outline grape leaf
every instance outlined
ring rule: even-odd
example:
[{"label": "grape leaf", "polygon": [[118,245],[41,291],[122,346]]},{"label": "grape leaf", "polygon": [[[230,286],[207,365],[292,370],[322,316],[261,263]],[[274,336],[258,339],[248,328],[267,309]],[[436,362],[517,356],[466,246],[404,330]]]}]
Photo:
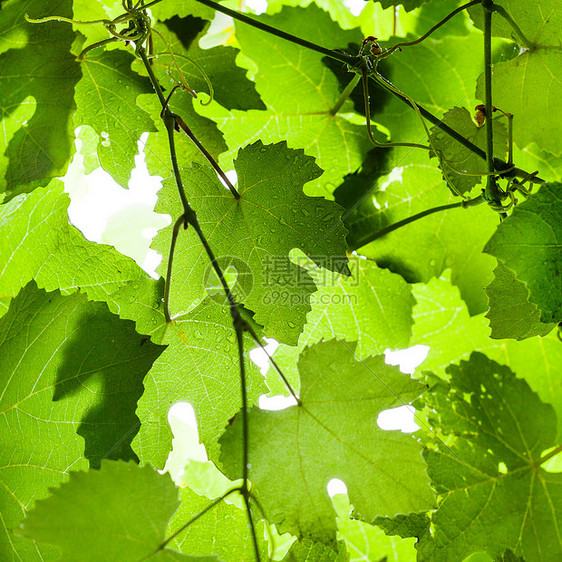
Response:
[{"label": "grape leaf", "polygon": [[[201,113],[215,120],[225,136],[230,152],[222,156],[221,161],[228,167],[239,147],[252,143],[258,138],[266,144],[285,140],[290,148],[303,148],[307,154],[315,157],[324,174],[307,188],[307,193],[317,195],[329,195],[340,182],[344,175],[357,169],[364,155],[371,146],[364,128],[351,123],[339,113],[333,116],[330,112],[341,95],[337,79],[322,62],[320,55],[246,25],[236,23],[236,36],[244,52],[259,67],[255,77],[256,88],[269,111],[230,112],[215,106],[199,109]],[[261,21],[328,47],[346,48],[349,42],[361,43],[361,35],[356,31],[344,31],[324,12],[315,6],[311,6],[306,10],[289,8],[274,16],[260,16]],[[352,106],[347,102],[340,111],[348,111]],[[345,157],[342,159],[342,146],[345,146]]]},{"label": "grape leaf", "polygon": [[[413,538],[404,539],[387,536],[384,531],[377,527],[352,518],[351,507],[346,495],[338,494],[332,497],[332,502],[338,515],[337,524],[340,535],[345,539],[351,560],[355,562],[373,560],[386,560],[386,562],[414,562],[416,555]],[[378,523],[379,519],[374,520]]]},{"label": "grape leaf", "polygon": [[[513,137],[514,142],[522,148],[533,142],[537,143],[540,147],[558,156],[562,155],[561,140],[562,118],[554,100],[562,98],[562,86],[557,77],[557,72],[562,64],[562,49],[546,47],[532,52],[527,50],[521,55],[509,61],[494,65],[492,84],[495,105],[505,111],[513,114],[515,122]],[[482,76],[478,81],[477,96],[484,99],[484,80]],[[525,125],[517,126],[518,122]]]},{"label": "grape leaf", "polygon": [[3,514],[0,553],[2,559],[34,560],[42,558],[34,545],[13,537],[11,531],[20,521],[27,507],[35,500],[47,496],[47,488],[66,479],[69,470],[99,465],[101,458],[136,459],[130,445],[139,423],[135,413],[136,403],[143,391],[142,380],[161,350],[135,332],[130,322],[123,321],[109,313],[105,304],[88,302],[83,295],[63,296],[56,292],[46,293],[30,282],[11,303],[9,310],[0,320],[0,375],[3,379],[0,409],[3,429],[1,436],[2,493],[0,499]]},{"label": "grape leaf", "polygon": [[[248,517],[241,498],[240,494],[231,494],[226,500],[221,502],[207,515],[175,537],[171,544],[176,549],[186,554],[192,555],[201,554],[207,550],[211,551],[219,557],[221,561],[228,562],[250,561],[255,558],[252,538],[248,526]],[[173,532],[179,528],[209,505],[213,500],[197,494],[188,485],[180,490],[180,506],[169,523],[169,533]],[[264,538],[263,523],[257,525],[256,532],[261,554],[264,560],[268,559],[267,552],[268,546]]]},{"label": "grape leaf", "polygon": [[[473,174],[486,171],[486,164],[481,158],[452,138],[438,127],[432,127],[431,134],[432,147],[437,151],[444,177],[453,193],[462,195],[468,192],[482,180],[482,176],[458,174],[456,170]],[[464,108],[455,107],[445,113],[442,121],[475,145],[484,150],[486,146],[486,128],[477,126],[473,121],[468,111]],[[502,160],[506,159],[508,145],[506,128],[498,117],[493,122],[494,155]],[[431,155],[435,156],[433,150]]]},{"label": "grape leaf", "polygon": [[425,395],[430,423],[446,435],[457,437],[446,444],[436,440],[424,454],[433,484],[440,496],[439,507],[432,517],[433,531],[423,534],[418,544],[420,560],[461,560],[473,552],[485,552],[495,558],[508,548],[528,560],[555,561],[562,556],[560,530],[562,475],[547,472],[541,467],[543,451],[555,444],[556,417],[552,406],[543,403],[524,381],[515,377],[512,371],[495,363],[479,353],[473,353],[470,360],[449,368],[450,383],[441,382]]},{"label": "grape leaf", "polygon": [[490,309],[487,315],[490,321],[491,333],[491,338],[513,338],[519,340],[538,335],[543,336],[549,333],[557,325],[540,323],[538,307],[528,301],[529,292],[525,285],[517,279],[514,273],[500,262],[494,272],[494,281],[485,288],[489,298]]},{"label": "grape leaf", "polygon": [[100,164],[122,186],[126,188],[135,165],[134,157],[138,152],[137,143],[142,133],[156,131],[155,125],[148,113],[138,107],[136,102],[138,95],[154,92],[148,78],[140,76],[130,69],[135,57],[130,53],[120,50],[89,52],[81,64],[82,78],[76,87],[76,102],[78,106],[74,120],[75,125],[88,125],[94,129],[100,137],[98,152]]},{"label": "grape leaf", "polygon": [[471,317],[456,288],[445,278],[431,280],[428,284],[416,284],[411,288],[416,302],[413,312],[414,324],[411,345],[429,345],[428,355],[421,367],[445,378],[445,370],[451,364],[468,358],[472,351],[479,350],[495,361],[508,366],[526,380],[543,401],[552,404],[556,410],[560,433],[562,436],[562,386],[560,382],[560,366],[562,362],[562,347],[555,333],[543,338],[535,337],[523,341],[490,339],[488,323],[483,314]]},{"label": "grape leaf", "polygon": [[181,17],[190,16],[196,17],[208,20],[212,20],[215,14],[214,10],[201,4],[195,0],[167,0],[166,2],[162,2],[154,5],[151,9],[152,14],[161,21],[177,16]]},{"label": "grape leaf", "polygon": [[524,202],[516,206],[510,217],[503,221],[485,247],[486,252],[495,256],[514,272],[517,278],[529,288],[529,301],[540,309],[540,321],[546,323],[562,321],[562,277],[560,268],[562,263],[562,183],[543,184],[538,193],[532,195]]},{"label": "grape leaf", "polygon": [[[168,346],[155,362],[144,383],[144,393],[139,401],[137,413],[142,424],[132,446],[143,463],[163,468],[171,448],[172,436],[168,420],[168,411],[175,402],[187,401],[193,406],[197,420],[200,438],[212,460],[216,460],[218,456],[217,440],[225,425],[240,407],[240,372],[236,340],[229,309],[210,299],[204,301],[187,315],[179,317],[168,325],[165,320],[162,303],[163,283],[152,280],[133,282],[113,295],[110,309],[122,317],[135,321],[137,330],[141,333],[151,336],[153,342]],[[266,390],[263,378],[253,363],[246,360],[246,381],[249,403],[253,405]],[[249,336],[244,337],[245,350],[252,349],[255,345]]]},{"label": "grape leaf", "polygon": [[68,481],[54,491],[49,498],[38,501],[23,525],[22,534],[41,542],[57,545],[61,551],[60,561],[86,562],[98,560],[115,560],[135,562],[154,553],[150,558],[158,561],[175,560],[209,562],[216,561],[216,557],[190,557],[166,548],[159,553],[155,552],[165,538],[166,525],[179,503],[177,489],[167,473],[162,475],[150,467],[139,467],[133,463],[104,461],[100,469],[87,472],[72,472]]},{"label": "grape leaf", "polygon": [[[49,179],[63,174],[71,154],[73,137],[69,125],[70,117],[74,109],[74,87],[80,77],[80,66],[70,51],[75,35],[70,26],[63,23],[32,24],[25,21],[24,16],[28,12],[33,19],[56,13],[63,16],[72,17],[71,0],[45,0],[39,7],[34,0],[12,0],[3,6],[0,27],[0,36],[4,39],[0,48],[0,95],[2,102],[3,131],[0,154],[5,153],[8,162],[0,161],[1,172],[0,191],[6,191],[9,198],[19,193],[32,191],[34,187],[48,183]],[[25,106],[25,113],[19,112]]]},{"label": "grape leaf", "polygon": [[67,209],[70,201],[60,181],[56,180],[49,187],[36,189],[32,194],[21,195],[0,207],[0,296],[13,298],[30,280],[35,279],[39,287],[49,290],[60,289],[64,295],[79,290],[86,293],[91,300],[107,301],[111,294],[130,281],[146,278],[146,274],[130,259],[120,254],[112,247],[87,241],[77,229],[69,224]]},{"label": "grape leaf", "polygon": [[407,346],[413,321],[411,315],[415,301],[411,294],[410,286],[399,276],[388,271],[377,267],[374,263],[357,258],[351,258],[349,264],[352,275],[348,276],[330,274],[326,270],[314,267],[307,268],[319,290],[311,296],[312,311],[307,314],[307,322],[299,339],[300,350],[323,339],[344,339],[348,341],[357,341],[357,354],[359,358],[383,353],[386,348],[399,348]]},{"label": "grape leaf", "polygon": [[[428,486],[418,443],[409,435],[379,429],[376,424],[377,415],[383,410],[409,402],[423,391],[423,386],[384,363],[384,356],[371,357],[360,362],[355,357],[355,344],[332,340],[305,349],[299,361],[301,380],[301,404],[275,413],[252,409],[249,413],[249,457],[251,465],[250,476],[256,496],[261,503],[269,520],[277,525],[278,529],[326,543],[334,542],[336,529],[335,514],[325,487],[331,478],[340,478],[346,483],[351,501],[362,519],[371,521],[377,516],[430,508],[434,500]],[[240,417],[238,415],[221,439],[221,460],[228,476],[236,479],[241,473],[242,443]],[[408,466],[408,475],[399,470],[406,462]]]},{"label": "grape leaf", "polygon": [[214,99],[224,107],[228,109],[248,110],[253,109],[266,109],[255,89],[254,83],[247,79],[245,70],[235,64],[235,60],[240,51],[230,46],[221,45],[208,49],[202,49],[199,45],[199,41],[208,30],[208,26],[204,27],[201,33],[197,33],[198,27],[194,25],[198,20],[192,17],[182,18],[175,17],[165,22],[168,29],[173,32],[174,38],[165,36],[172,51],[176,54],[185,55],[189,57],[191,61],[179,58],[175,61],[188,83],[197,92],[208,92],[208,86],[201,71],[195,66],[199,64],[213,85]]},{"label": "grape leaf", "polygon": [[425,345],[429,347],[428,355],[422,365],[423,370],[429,370],[438,375],[444,376],[445,370],[449,365],[469,356],[472,351],[485,349],[490,346],[495,346],[499,343],[489,339],[489,327],[483,314],[470,316],[466,304],[460,296],[458,288],[452,285],[448,276],[444,274],[441,278],[430,280],[427,284],[419,283],[412,286],[412,293],[416,301],[413,311],[414,323],[410,345]]},{"label": "grape leaf", "polygon": [[[562,63],[562,50],[560,46],[560,30],[562,26],[562,15],[559,9],[557,0],[542,0],[536,3],[530,3],[523,0],[498,1],[503,6],[535,48],[530,50],[526,49],[518,56],[508,61],[494,65],[492,84],[494,105],[515,115],[515,123],[521,123],[525,126],[514,126],[514,141],[521,149],[534,141],[541,147],[556,155],[562,155],[560,130],[562,126],[562,120],[555,101],[562,96],[562,86],[557,78],[557,71]],[[494,16],[492,20],[492,34],[510,38],[522,43],[504,17]],[[469,11],[478,26],[483,27],[482,11],[479,6]],[[484,99],[484,75],[478,79],[477,94],[480,99]]]},{"label": "grape leaf", "polygon": [[[562,15],[559,10],[558,0],[542,0],[536,3],[531,3],[524,0],[495,0],[494,4],[503,7],[517,24],[529,41],[534,44],[543,46],[550,45],[557,46],[562,25]],[[520,41],[513,28],[508,21],[499,15],[492,15],[492,35]],[[484,24],[483,11],[479,5],[468,9],[471,17],[478,28],[484,30]]]},{"label": "grape leaf", "polygon": [[[499,220],[496,214],[484,206],[465,209],[453,209],[423,218],[393,232],[360,249],[360,253],[376,261],[378,265],[400,274],[409,282],[426,282],[439,275],[447,268],[451,268],[453,283],[459,286],[472,314],[487,310],[487,299],[482,287],[492,280],[495,261],[481,252]],[[452,194],[447,197],[440,193],[441,175],[438,169],[419,164],[408,164],[394,169],[392,173],[380,180],[375,191],[366,199],[364,204],[348,217],[346,225],[354,235],[347,238],[352,248],[362,245],[362,239],[398,221],[430,208],[454,201]]]},{"label": "grape leaf", "polygon": [[381,4],[383,8],[386,8],[399,5],[403,6],[406,11],[410,11],[418,7],[429,0],[372,0]]},{"label": "grape leaf", "polygon": [[[255,320],[266,327],[267,333],[279,340],[295,344],[308,312],[310,295],[315,289],[308,274],[291,262],[288,256],[291,249],[298,248],[310,255],[321,265],[348,273],[346,257],[345,230],[341,221],[341,207],[320,197],[312,198],[304,195],[302,188],[306,182],[318,177],[321,171],[303,151],[288,149],[285,143],[265,146],[259,141],[241,150],[235,164],[238,175],[238,191],[241,197],[237,201],[218,180],[215,173],[208,168],[194,167],[182,170],[188,200],[197,213],[203,230],[224,269],[232,262],[242,280],[233,290],[246,306],[256,313]],[[169,299],[173,315],[188,310],[202,297],[205,281],[211,279],[209,261],[196,234],[189,230],[179,236],[174,261],[174,292]],[[156,209],[179,217],[183,213],[174,181],[165,181]],[[153,246],[165,256],[169,248],[172,230],[172,226],[160,231]],[[284,302],[271,302],[272,290],[285,290],[289,296]],[[164,259],[160,271],[165,271],[168,259]]]},{"label": "grape leaf", "polygon": [[294,542],[283,562],[345,562],[349,559],[344,541],[338,541],[336,546],[337,550],[335,550],[330,546],[315,542],[309,539]]},{"label": "grape leaf", "polygon": [[[458,0],[425,0],[417,14],[415,25],[415,33],[419,36],[423,35],[436,24],[446,17],[459,6]],[[435,30],[431,35],[431,39],[442,39],[448,36],[458,35],[462,36],[470,34],[469,26],[471,24],[465,12],[463,12],[447,22],[447,24]]]},{"label": "grape leaf", "polygon": [[[311,310],[307,315],[307,320],[296,347],[281,345],[274,357],[295,388],[300,384],[296,366],[298,357],[304,348],[325,339],[343,339],[357,342],[356,356],[360,359],[383,353],[386,348],[398,349],[407,347],[412,329],[412,308],[415,303],[410,287],[401,276],[377,267],[373,262],[357,258],[350,258],[349,264],[352,275],[348,277],[331,273],[312,264],[311,260],[300,259],[296,262],[306,267],[318,289],[311,297]],[[267,380],[271,393],[283,394],[287,392],[277,374],[272,371]],[[284,299],[283,291],[279,291],[278,298]]]}]

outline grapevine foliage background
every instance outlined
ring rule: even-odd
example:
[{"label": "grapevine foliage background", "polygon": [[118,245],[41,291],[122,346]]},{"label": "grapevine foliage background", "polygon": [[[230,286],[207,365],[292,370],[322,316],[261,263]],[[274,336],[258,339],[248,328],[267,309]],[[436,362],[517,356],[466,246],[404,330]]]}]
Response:
[{"label": "grapevine foliage background", "polygon": [[[562,169],[561,118],[562,7],[557,0],[472,1],[440,27],[436,25],[463,4],[454,0],[368,1],[358,16],[338,0],[269,0],[267,12],[252,19],[311,43],[311,47],[222,15],[224,41],[203,49],[216,9],[252,14],[244,1],[164,0],[155,3],[106,0],[5,0],[0,3],[0,88],[2,104],[0,167],[0,554],[1,560],[171,560],[406,561],[497,560],[556,561],[562,559],[562,342]],[[72,160],[87,173],[100,166],[126,189],[141,145],[150,174],[163,178],[155,212],[173,219],[151,242],[163,258],[157,281],[112,246],[88,241],[68,219],[69,198],[62,179]],[[168,411],[182,400],[193,406],[206,456],[186,461],[174,439],[176,467],[166,463],[173,444]],[[378,427],[381,411],[412,404],[419,429],[413,434]],[[425,345],[428,356],[412,376],[385,362],[384,352]],[[266,336],[280,342],[265,376],[248,356]],[[280,411],[260,410],[257,399],[264,394],[292,396],[295,404]],[[346,483],[348,493],[329,497],[326,486],[334,477]],[[216,171],[236,170],[237,179],[228,190]],[[435,26],[420,43],[389,51],[396,43],[411,43]],[[370,99],[365,103],[361,78],[369,85]],[[370,110],[372,140],[364,122]]]}]

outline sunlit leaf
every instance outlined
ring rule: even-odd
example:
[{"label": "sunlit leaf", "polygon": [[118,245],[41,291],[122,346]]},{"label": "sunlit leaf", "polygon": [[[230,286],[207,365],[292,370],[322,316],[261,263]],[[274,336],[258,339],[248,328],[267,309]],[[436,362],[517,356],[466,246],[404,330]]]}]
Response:
[{"label": "sunlit leaf", "polygon": [[161,350],[135,332],[132,323],[121,320],[109,312],[104,304],[88,302],[83,295],[61,296],[58,292],[46,293],[30,282],[11,303],[9,311],[0,320],[0,370],[2,392],[0,396],[2,488],[1,500],[3,517],[0,549],[1,559],[40,560],[42,549],[15,537],[12,532],[20,522],[27,508],[36,500],[47,496],[49,487],[66,480],[70,470],[85,469],[88,465],[98,467],[102,458],[137,459],[130,444],[139,427],[139,420],[135,413],[137,402],[143,391],[143,379]]},{"label": "sunlit leaf", "polygon": [[[377,416],[383,410],[408,403],[423,392],[423,386],[384,363],[384,356],[371,357],[359,362],[354,355],[355,344],[333,340],[305,349],[299,361],[301,381],[301,404],[276,412],[268,412],[252,409],[249,413],[249,448],[250,476],[257,497],[261,503],[269,520],[277,524],[280,530],[328,543],[335,539],[336,525],[335,514],[325,487],[333,477],[345,481],[351,502],[362,519],[372,521],[375,517],[430,508],[433,502],[420,452],[420,446],[411,435],[378,429]],[[221,441],[222,451],[221,459],[228,475],[235,478],[241,475],[241,423],[239,414]],[[400,470],[406,463],[408,467],[407,475]]]},{"label": "sunlit leaf", "polygon": [[168,475],[161,475],[149,467],[140,468],[133,463],[120,463],[104,461],[100,470],[85,472],[72,472],[68,482],[53,491],[53,495],[47,499],[39,501],[26,520],[22,533],[38,541],[57,545],[61,551],[60,561],[87,562],[97,560],[137,561],[149,555],[152,560],[163,562],[168,560],[208,562],[217,561],[215,557],[190,557],[168,548],[156,552],[165,537],[166,524],[178,506],[178,491]]}]

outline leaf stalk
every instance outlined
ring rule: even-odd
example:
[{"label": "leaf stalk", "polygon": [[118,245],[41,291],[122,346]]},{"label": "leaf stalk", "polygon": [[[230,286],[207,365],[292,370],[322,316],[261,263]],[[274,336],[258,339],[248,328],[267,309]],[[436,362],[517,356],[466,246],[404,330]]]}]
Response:
[{"label": "leaf stalk", "polygon": [[350,250],[356,250],[402,227],[435,213],[456,208],[467,208],[479,205],[485,201],[484,195],[481,195],[473,199],[461,201],[428,209],[414,215],[406,218],[384,228],[377,232],[367,235],[351,246]]}]

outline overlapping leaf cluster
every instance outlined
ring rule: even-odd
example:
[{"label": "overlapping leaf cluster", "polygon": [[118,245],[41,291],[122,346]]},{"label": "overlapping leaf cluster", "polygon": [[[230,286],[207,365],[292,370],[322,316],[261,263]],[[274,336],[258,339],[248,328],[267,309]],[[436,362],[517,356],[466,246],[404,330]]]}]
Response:
[{"label": "overlapping leaf cluster", "polygon": [[[195,0],[165,0],[150,7],[153,26],[151,69],[177,113],[223,169],[236,171],[238,199],[220,183],[208,160],[185,135],[175,134],[176,153],[187,197],[249,324],[258,335],[281,342],[275,357],[299,402],[279,412],[260,410],[259,397],[289,392],[272,368],[264,377],[248,357],[256,343],[247,332],[243,338],[249,425],[247,442],[242,425],[239,357],[231,311],[194,228],[182,229],[171,256],[172,225],[158,232],[152,246],[163,255],[162,277],[171,266],[169,309],[173,320],[166,322],[163,279],[152,280],[130,259],[109,246],[88,241],[68,220],[69,199],[60,180],[74,154],[75,127],[98,139],[86,149],[89,167],[100,165],[127,188],[142,134],[149,133],[144,150],[150,173],[164,178],[155,212],[178,219],[183,211],[171,165],[168,134],[146,69],[135,55],[138,45],[113,42],[79,55],[86,46],[108,37],[103,25],[27,20],[52,15],[85,20],[111,20],[124,11],[119,0],[7,0],[0,3],[0,87],[3,102],[0,195],[0,558],[30,560],[252,560],[256,556],[290,560],[462,560],[478,552],[493,559],[558,560],[562,557],[559,462],[562,421],[562,346],[554,330],[562,320],[562,199],[558,68],[562,22],[554,0],[498,0],[520,28],[518,32],[495,13],[493,104],[514,118],[513,152],[519,180],[499,179],[505,198],[516,203],[504,218],[486,205],[437,212],[378,238],[375,234],[422,211],[479,195],[486,181],[484,160],[434,125],[428,139],[418,113],[403,98],[370,84],[372,126],[377,140],[426,144],[429,150],[400,146],[373,148],[366,131],[361,92],[339,99],[354,74],[339,62],[238,21],[223,21],[226,42],[204,49],[215,11]],[[484,102],[481,6],[474,6],[418,45],[401,49],[377,67],[392,84],[481,149],[486,150],[486,130],[471,119],[476,105]],[[461,4],[455,0],[371,2],[355,17],[337,0],[273,0],[260,21],[323,46],[356,55],[363,36],[379,33],[383,48],[415,38]],[[188,464],[180,492],[163,470],[172,445],[168,409],[182,400],[194,407],[201,442],[213,464]],[[415,402],[420,430],[413,435],[379,428],[380,413]],[[424,375],[409,376],[386,364],[384,352],[425,345]],[[256,532],[251,532],[236,485],[246,449]],[[495,158],[507,159],[507,118],[494,118]],[[334,477],[346,483],[349,498],[328,496],[327,485]],[[226,497],[199,519],[198,514],[224,493]],[[174,536],[193,517],[197,520]]]}]

